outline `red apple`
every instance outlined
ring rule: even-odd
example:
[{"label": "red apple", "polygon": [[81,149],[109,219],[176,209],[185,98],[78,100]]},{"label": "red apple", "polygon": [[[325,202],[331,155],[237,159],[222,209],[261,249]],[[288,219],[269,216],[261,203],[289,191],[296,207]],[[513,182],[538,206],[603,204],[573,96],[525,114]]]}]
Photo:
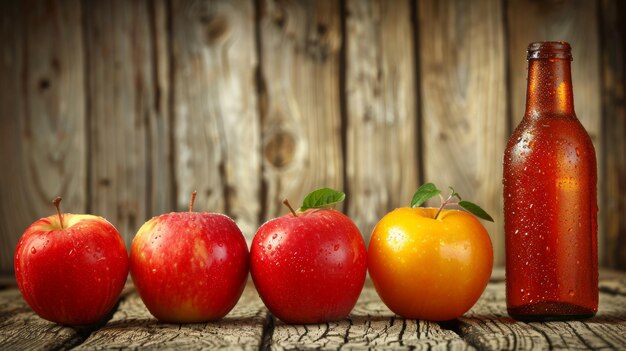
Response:
[{"label": "red apple", "polygon": [[85,325],[98,322],[109,312],[117,301],[126,281],[128,273],[128,255],[123,241],[118,231],[104,218],[86,214],[61,214],[58,206],[61,199],[57,198],[54,202],[57,209],[57,214],[36,221],[27,228],[18,243],[14,259],[16,280],[23,297],[31,308],[41,317],[50,321],[66,325]]},{"label": "red apple", "polygon": [[132,243],[130,257],[130,266],[131,276],[141,298],[148,309],[157,319],[165,322],[186,323],[212,321],[222,318],[234,307],[244,290],[247,279],[249,262],[247,245],[244,236],[233,220],[222,214],[193,212],[194,192],[192,196],[189,212],[174,212],[155,217],[146,222],[138,231]]},{"label": "red apple", "polygon": [[358,229],[349,217],[338,211],[331,209],[310,208],[303,211],[290,213],[267,222],[258,229],[252,243],[251,252],[251,274],[259,295],[272,314],[284,322],[295,324],[321,323],[346,318],[356,303],[364,284],[367,266],[367,257],[364,241]]}]

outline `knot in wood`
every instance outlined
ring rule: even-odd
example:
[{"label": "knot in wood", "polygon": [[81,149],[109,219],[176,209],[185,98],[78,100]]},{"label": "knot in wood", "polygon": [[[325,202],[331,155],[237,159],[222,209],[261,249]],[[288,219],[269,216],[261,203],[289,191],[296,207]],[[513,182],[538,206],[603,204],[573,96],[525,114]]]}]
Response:
[{"label": "knot in wood", "polygon": [[230,28],[227,18],[221,15],[205,15],[200,18],[201,23],[205,26],[205,41],[209,46],[225,38]]},{"label": "knot in wood", "polygon": [[270,137],[264,148],[264,154],[269,163],[278,169],[286,166],[292,162],[294,158],[296,144],[295,139],[292,134],[285,131],[279,131]]}]

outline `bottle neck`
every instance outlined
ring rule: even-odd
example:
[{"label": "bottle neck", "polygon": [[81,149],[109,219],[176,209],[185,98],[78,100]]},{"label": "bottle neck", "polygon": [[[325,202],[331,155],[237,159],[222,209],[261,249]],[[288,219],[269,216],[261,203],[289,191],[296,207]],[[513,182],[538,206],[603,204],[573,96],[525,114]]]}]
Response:
[{"label": "bottle neck", "polygon": [[571,75],[571,61],[567,59],[543,58],[529,59],[526,108],[525,116],[532,117],[556,115],[563,116],[570,115],[575,116]]}]

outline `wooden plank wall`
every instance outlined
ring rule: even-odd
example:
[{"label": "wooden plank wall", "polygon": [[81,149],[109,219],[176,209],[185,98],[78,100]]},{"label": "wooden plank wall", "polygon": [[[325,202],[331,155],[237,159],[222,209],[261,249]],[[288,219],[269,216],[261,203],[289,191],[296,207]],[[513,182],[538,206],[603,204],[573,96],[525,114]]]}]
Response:
[{"label": "wooden plank wall", "polygon": [[565,40],[573,43],[573,74],[577,113],[594,140],[598,157],[600,216],[600,259],[603,266],[626,269],[626,66],[626,6],[619,0],[576,0],[550,1],[510,0],[446,1],[424,0],[325,0],[319,1],[243,0],[0,1],[0,160],[5,168],[0,174],[0,274],[11,274],[14,245],[30,222],[54,212],[49,201],[56,195],[64,196],[63,209],[69,212],[90,212],[108,217],[129,243],[138,227],[151,216],[186,208],[191,191],[198,190],[197,210],[223,212],[233,217],[249,240],[261,222],[287,212],[280,203],[284,197],[297,204],[308,191],[323,185],[345,190],[348,196],[341,208],[355,220],[367,240],[376,221],[391,209],[407,204],[417,185],[430,180],[444,188],[453,184],[460,193],[484,206],[497,221],[486,225],[494,243],[496,264],[504,262],[501,187],[501,160],[506,139],[522,117],[525,98],[526,45],[534,40]]}]

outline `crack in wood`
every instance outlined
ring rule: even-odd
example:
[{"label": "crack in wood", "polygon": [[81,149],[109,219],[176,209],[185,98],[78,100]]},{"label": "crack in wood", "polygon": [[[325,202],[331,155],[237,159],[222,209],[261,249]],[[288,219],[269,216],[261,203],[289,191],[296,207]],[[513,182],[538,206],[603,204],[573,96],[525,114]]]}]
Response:
[{"label": "crack in wood", "polygon": [[261,341],[259,347],[259,351],[270,350],[272,343],[272,337],[274,332],[275,322],[275,317],[269,312],[267,312],[267,316],[263,325],[263,329]]}]

